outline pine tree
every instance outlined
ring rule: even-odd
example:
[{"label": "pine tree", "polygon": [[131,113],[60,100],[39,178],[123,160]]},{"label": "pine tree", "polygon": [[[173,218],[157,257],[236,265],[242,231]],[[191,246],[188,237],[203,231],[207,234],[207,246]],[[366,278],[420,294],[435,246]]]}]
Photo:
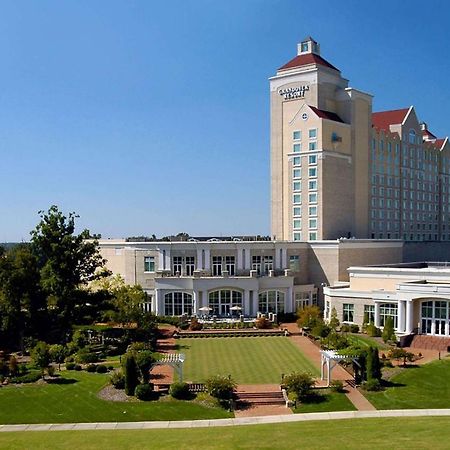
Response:
[{"label": "pine tree", "polygon": [[125,393],[129,396],[134,395],[135,389],[139,383],[138,374],[138,370],[135,359],[133,354],[125,354],[124,366],[125,388]]},{"label": "pine tree", "polygon": [[329,326],[334,330],[336,330],[340,325],[340,323],[337,317],[337,312],[335,307],[333,307],[331,311],[330,321],[329,322]]},{"label": "pine tree", "polygon": [[388,342],[390,340],[395,340],[394,322],[392,317],[390,316],[386,318],[382,335],[382,338],[384,342]]}]

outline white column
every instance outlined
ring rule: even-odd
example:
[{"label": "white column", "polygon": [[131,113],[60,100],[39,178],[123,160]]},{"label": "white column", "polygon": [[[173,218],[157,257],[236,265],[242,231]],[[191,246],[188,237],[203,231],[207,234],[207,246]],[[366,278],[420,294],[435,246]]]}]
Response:
[{"label": "white column", "polygon": [[405,309],[404,301],[400,300],[398,302],[398,321],[397,332],[402,333],[405,331]]},{"label": "white column", "polygon": [[164,315],[163,312],[163,310],[161,302],[161,294],[160,289],[155,289],[155,315]]},{"label": "white column", "polygon": [[198,247],[197,248],[197,256],[196,269],[198,270],[202,270],[204,269],[203,265],[202,254],[202,249]]},{"label": "white column", "polygon": [[408,334],[412,333],[413,329],[413,307],[412,309],[413,304],[412,301],[406,301],[406,327],[405,332]]},{"label": "white column", "polygon": [[236,270],[239,271],[243,270],[243,264],[242,251],[242,247],[241,249],[238,245],[236,252],[237,250],[237,265]]},{"label": "white column", "polygon": [[449,323],[450,322],[446,321],[445,326],[445,335],[448,336],[450,331],[449,328]]},{"label": "white column", "polygon": [[381,326],[380,325],[380,306],[378,302],[375,302],[375,321],[374,325],[377,327]]},{"label": "white column", "polygon": [[282,265],[281,269],[285,269],[288,268],[287,261],[287,250],[288,249],[284,248],[282,250],[282,259],[281,263]]},{"label": "white column", "polygon": [[294,312],[293,309],[293,288],[291,285],[289,288],[288,286],[287,295],[285,301],[285,311],[289,313],[290,312]]},{"label": "white column", "polygon": [[198,314],[198,310],[199,306],[198,303],[199,299],[199,295],[197,290],[194,290],[193,293],[193,309],[192,313],[193,315],[197,315]]},{"label": "white column", "polygon": [[204,270],[210,270],[210,250],[209,248],[205,248],[204,251],[205,258],[204,265]]},{"label": "white column", "polygon": [[273,267],[277,270],[278,269],[282,269],[281,264],[281,257],[282,249],[275,245],[275,267]]},{"label": "white column", "polygon": [[164,254],[163,249],[159,248],[158,248],[158,270],[162,271],[163,269],[164,271]]},{"label": "white column", "polygon": [[167,248],[165,252],[165,257],[166,255],[165,262],[165,270],[171,270],[171,259],[170,248]]},{"label": "white column", "polygon": [[243,295],[243,303],[242,308],[243,306],[242,313],[242,314],[249,315],[250,315],[250,294],[249,290],[245,289]]},{"label": "white column", "polygon": [[245,252],[244,269],[246,270],[250,270],[251,266],[251,262],[250,264],[251,258],[251,254],[250,247],[245,247]]}]

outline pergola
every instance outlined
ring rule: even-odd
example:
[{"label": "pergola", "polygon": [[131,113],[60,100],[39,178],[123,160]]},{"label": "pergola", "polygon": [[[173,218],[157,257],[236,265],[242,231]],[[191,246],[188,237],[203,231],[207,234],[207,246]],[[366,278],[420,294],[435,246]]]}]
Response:
[{"label": "pergola", "polygon": [[340,354],[334,350],[321,350],[321,380],[326,379],[327,383],[327,388],[330,384],[331,380],[331,373],[333,369],[340,361],[347,360],[351,360],[358,365],[357,358],[356,356],[344,355]]},{"label": "pergola", "polygon": [[152,364],[152,368],[159,365],[167,365],[173,367],[176,371],[178,375],[180,383],[183,379],[183,364],[185,360],[185,354],[181,353],[166,353],[168,354],[163,354],[161,358]]}]

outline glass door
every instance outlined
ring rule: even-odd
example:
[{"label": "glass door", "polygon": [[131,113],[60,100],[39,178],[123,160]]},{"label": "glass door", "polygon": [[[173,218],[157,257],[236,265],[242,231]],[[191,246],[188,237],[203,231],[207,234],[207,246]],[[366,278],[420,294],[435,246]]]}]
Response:
[{"label": "glass door", "polygon": [[422,325],[421,330],[422,334],[431,334],[431,329],[432,319],[426,318],[422,318]]},{"label": "glass door", "polygon": [[435,334],[438,335],[445,335],[445,326],[446,320],[440,319],[436,319],[435,322]]}]

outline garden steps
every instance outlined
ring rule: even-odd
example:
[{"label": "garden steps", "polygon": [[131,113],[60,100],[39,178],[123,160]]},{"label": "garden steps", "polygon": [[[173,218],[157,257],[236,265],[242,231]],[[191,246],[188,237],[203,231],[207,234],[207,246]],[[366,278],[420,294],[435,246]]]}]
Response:
[{"label": "garden steps", "polygon": [[413,349],[419,349],[440,351],[447,352],[450,345],[450,338],[436,336],[424,335],[415,335],[410,343],[409,347]]},{"label": "garden steps", "polygon": [[284,405],[285,401],[279,385],[239,385],[235,392],[237,404],[246,405],[246,407],[252,407],[252,405]]}]

